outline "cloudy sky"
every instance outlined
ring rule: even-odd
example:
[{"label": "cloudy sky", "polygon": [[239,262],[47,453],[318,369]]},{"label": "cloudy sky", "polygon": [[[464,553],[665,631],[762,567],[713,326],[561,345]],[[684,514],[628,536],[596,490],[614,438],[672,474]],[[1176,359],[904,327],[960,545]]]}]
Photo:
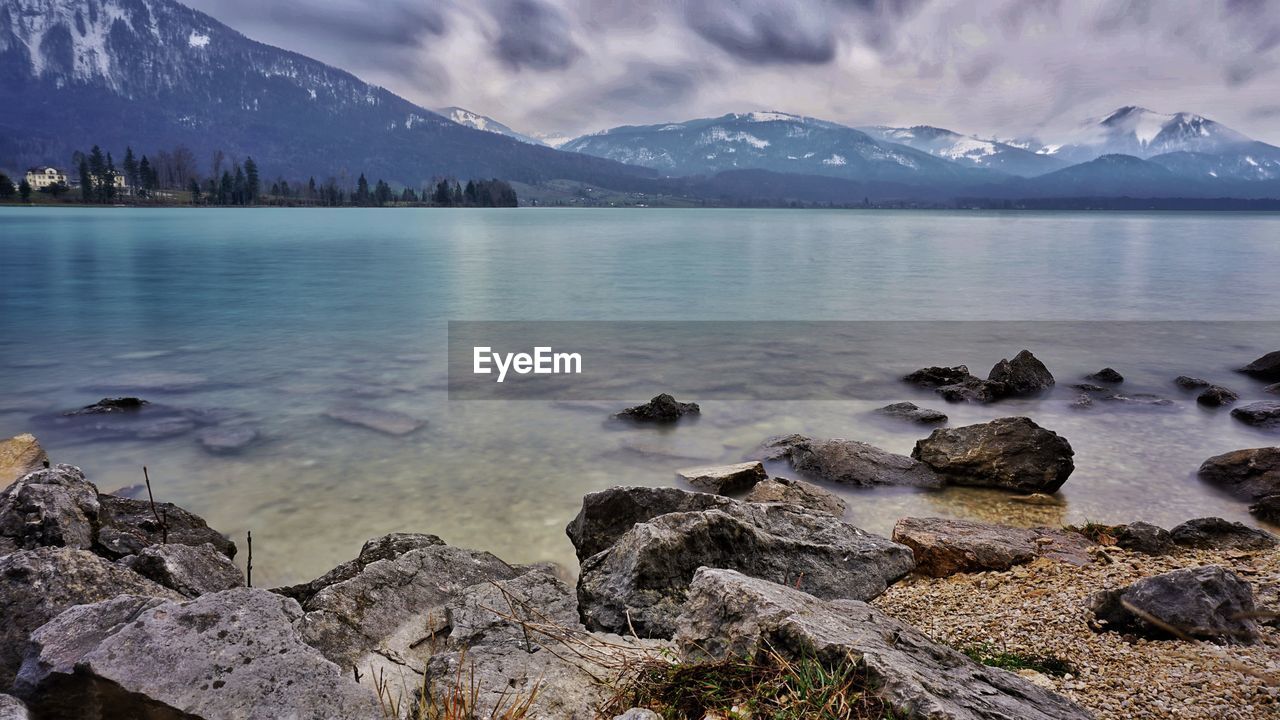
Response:
[{"label": "cloudy sky", "polygon": [[1256,138],[1280,145],[1280,0],[187,0],[191,4],[252,37],[332,63],[430,108],[457,105],[491,116],[521,131],[578,134],[618,125],[668,121],[758,109],[794,112],[852,124],[934,124],[965,132],[1005,137],[1031,131],[1050,141],[1082,123],[1122,105],[1137,104],[1162,112],[1199,111]]}]

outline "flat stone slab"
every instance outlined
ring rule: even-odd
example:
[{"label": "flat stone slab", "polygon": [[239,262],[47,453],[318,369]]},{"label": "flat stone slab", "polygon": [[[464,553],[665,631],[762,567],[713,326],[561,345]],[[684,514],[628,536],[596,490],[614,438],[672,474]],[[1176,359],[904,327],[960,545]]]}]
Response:
[{"label": "flat stone slab", "polygon": [[413,432],[424,426],[425,422],[400,412],[356,406],[345,406],[328,409],[324,414],[328,418],[348,424],[395,436],[402,436]]},{"label": "flat stone slab", "polygon": [[679,477],[699,490],[717,494],[730,494],[748,490],[759,482],[767,479],[768,476],[761,462],[749,462],[730,465],[688,468],[677,471]]},{"label": "flat stone slab", "polygon": [[1092,562],[1087,550],[1094,544],[1078,533],[1046,528],[1027,529],[951,519],[907,517],[900,519],[894,527],[893,540],[911,548],[914,554],[917,571],[934,577],[943,577],[962,572],[1000,571],[1044,557],[1078,565]]}]

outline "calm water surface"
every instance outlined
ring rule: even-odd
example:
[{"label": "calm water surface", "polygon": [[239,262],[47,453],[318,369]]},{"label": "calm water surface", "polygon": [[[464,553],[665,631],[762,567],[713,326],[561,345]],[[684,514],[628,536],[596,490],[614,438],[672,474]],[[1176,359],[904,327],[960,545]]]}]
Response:
[{"label": "calm water surface", "polygon": [[[248,529],[255,534],[255,573],[263,585],[308,579],[355,554],[365,538],[391,531],[431,531],[458,545],[488,549],[513,562],[555,560],[576,569],[563,529],[586,492],[616,484],[670,484],[673,470],[692,463],[739,460],[767,436],[793,432],[860,439],[902,453],[927,431],[878,421],[869,411],[890,399],[944,405],[891,379],[920,365],[966,363],[978,372],[1028,346],[1057,374],[1061,386],[1047,397],[985,407],[947,406],[953,426],[1021,413],[1066,436],[1076,449],[1077,470],[1064,488],[1062,507],[1027,507],[997,493],[958,489],[936,492],[837,489],[850,499],[852,522],[883,533],[905,513],[1050,523],[1144,519],[1167,525],[1209,513],[1251,522],[1243,505],[1199,485],[1193,471],[1205,457],[1232,449],[1275,444],[1278,438],[1198,407],[1168,381],[1184,372],[1222,381],[1248,400],[1263,399],[1261,386],[1230,369],[1280,346],[1280,216],[1247,214],[1082,214],[707,210],[240,210],[4,209],[0,212],[0,436],[35,430],[56,461],[79,464],[104,491],[137,484],[146,463],[160,497],[189,507],[240,541]],[[1072,320],[1072,324],[972,324],[965,343],[870,349],[856,375],[884,381],[884,398],[838,402],[704,401],[702,421],[670,430],[619,428],[604,421],[610,404],[450,401],[446,392],[445,333],[448,320]],[[239,455],[212,456],[191,435],[109,442],[42,425],[40,417],[125,392],[258,430],[263,440]],[[1165,394],[1179,404],[1168,412],[1074,411],[1066,383],[1105,364],[1122,370],[1129,388]],[[395,437],[331,420],[324,411],[353,404],[397,411],[427,422],[418,432]],[[636,388],[636,401],[668,388]]]}]

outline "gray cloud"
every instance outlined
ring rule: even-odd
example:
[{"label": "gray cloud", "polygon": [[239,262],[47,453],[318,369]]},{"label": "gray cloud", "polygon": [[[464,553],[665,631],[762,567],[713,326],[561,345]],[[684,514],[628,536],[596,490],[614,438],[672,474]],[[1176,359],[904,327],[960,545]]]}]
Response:
[{"label": "gray cloud", "polygon": [[502,28],[495,47],[499,57],[510,68],[518,70],[525,67],[541,70],[563,69],[571,64],[581,51],[571,37],[568,21],[559,9],[541,0],[500,0],[494,4],[494,14]]},{"label": "gray cloud", "polygon": [[776,0],[688,0],[686,15],[690,27],[705,39],[738,58],[753,63],[791,63],[820,64],[830,62],[835,56],[836,43],[825,17],[825,12],[819,3]]},{"label": "gray cloud", "polygon": [[1280,16],[1273,0],[462,0],[188,0],[253,37],[334,63],[428,107],[458,105],[490,115],[523,131],[580,133],[620,124],[677,120],[755,109],[778,109],[854,124],[932,124],[985,135],[1010,136],[1035,130],[1050,140],[1120,106],[1135,104],[1166,112],[1200,112],[1256,138],[1280,144],[1280,114],[1270,112],[1280,77]]}]

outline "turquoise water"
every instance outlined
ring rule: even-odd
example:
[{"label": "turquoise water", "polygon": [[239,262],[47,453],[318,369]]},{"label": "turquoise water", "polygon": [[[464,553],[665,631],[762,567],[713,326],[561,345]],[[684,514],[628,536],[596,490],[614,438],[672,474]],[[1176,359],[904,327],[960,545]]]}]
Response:
[{"label": "turquoise water", "polygon": [[[881,422],[867,412],[888,401],[909,399],[949,411],[954,425],[1025,413],[1073,442],[1078,468],[1064,489],[1062,507],[1026,506],[995,493],[956,489],[938,493],[840,490],[851,499],[850,520],[883,533],[903,514],[937,514],[1038,523],[1145,519],[1167,525],[1208,513],[1249,521],[1244,505],[1201,487],[1192,474],[1203,458],[1231,449],[1275,444],[1276,436],[1242,426],[1221,413],[1204,411],[1168,383],[1175,374],[1199,375],[1228,384],[1247,400],[1262,399],[1261,385],[1229,370],[1280,345],[1274,326],[1223,322],[1280,320],[1280,216],[1245,214],[1100,214],[733,210],[174,210],[0,209],[0,436],[36,431],[56,461],[79,464],[104,491],[138,483],[146,463],[160,498],[186,504],[235,537],[254,531],[256,574],[263,584],[307,579],[352,556],[366,538],[393,530],[435,532],[454,544],[488,549],[515,563],[551,559],[575,567],[562,530],[585,492],[620,483],[665,484],[685,464],[738,460],[768,435],[790,432],[857,438],[903,453],[927,431]],[[670,431],[619,428],[603,421],[618,403],[450,402],[445,365],[446,323],[451,320],[1072,320],[1071,324],[975,324],[964,349],[945,343],[868,350],[866,368],[850,368],[850,376],[885,384],[883,398],[840,402],[705,401],[702,421]],[[124,392],[254,429],[262,439],[238,455],[210,455],[188,432],[165,438],[105,441],[42,423],[41,417]],[[979,373],[1026,345],[1063,381],[1050,396],[986,407],[952,406],[893,382],[891,377],[923,365],[967,363]],[[1170,412],[1073,411],[1066,383],[1105,364],[1130,377],[1125,387],[1162,393],[1179,404]],[[324,413],[351,404],[403,413],[427,424],[401,437],[337,422]],[[1120,332],[1126,341],[1104,359],[1098,337]],[[637,402],[667,388],[635,389]],[[1103,325],[1118,320],[1194,322]]]}]

